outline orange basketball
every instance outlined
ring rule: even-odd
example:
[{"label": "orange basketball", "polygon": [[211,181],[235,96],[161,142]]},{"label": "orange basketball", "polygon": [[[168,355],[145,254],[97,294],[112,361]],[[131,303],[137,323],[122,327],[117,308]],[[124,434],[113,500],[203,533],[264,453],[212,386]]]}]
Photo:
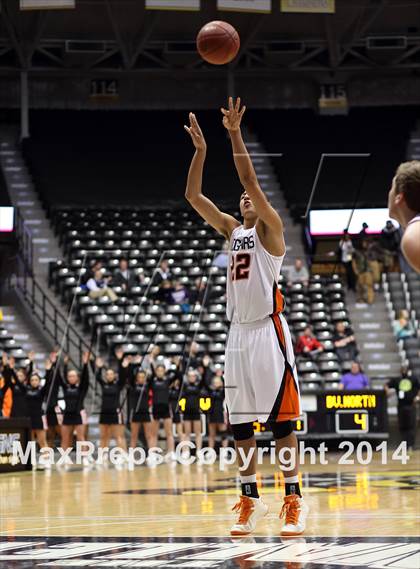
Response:
[{"label": "orange basketball", "polygon": [[196,37],[197,49],[201,57],[206,61],[212,64],[219,65],[227,64],[235,58],[240,48],[240,40],[239,35],[234,27],[228,23],[223,21],[212,21],[203,26]]}]

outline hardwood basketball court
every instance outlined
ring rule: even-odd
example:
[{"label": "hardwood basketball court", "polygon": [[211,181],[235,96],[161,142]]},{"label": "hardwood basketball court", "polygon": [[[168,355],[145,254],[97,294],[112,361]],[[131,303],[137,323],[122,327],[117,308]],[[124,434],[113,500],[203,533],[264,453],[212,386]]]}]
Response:
[{"label": "hardwood basketball court", "polygon": [[261,494],[270,508],[267,518],[260,523],[254,536],[237,540],[230,539],[229,528],[235,518],[231,510],[240,488],[234,465],[222,472],[215,466],[164,464],[154,468],[138,467],[131,470],[101,467],[54,469],[49,472],[37,471],[3,475],[0,479],[1,517],[0,568],[61,567],[303,567],[336,565],[340,566],[387,567],[401,569],[416,569],[420,566],[418,539],[420,516],[419,486],[420,453],[415,451],[406,466],[390,460],[383,466],[377,456],[370,466],[343,466],[337,464],[338,455],[329,456],[329,465],[305,467],[302,482],[305,497],[311,507],[307,530],[303,537],[284,539],[279,536],[280,522],[278,518],[283,494],[281,475],[268,464],[260,468],[258,476]]}]

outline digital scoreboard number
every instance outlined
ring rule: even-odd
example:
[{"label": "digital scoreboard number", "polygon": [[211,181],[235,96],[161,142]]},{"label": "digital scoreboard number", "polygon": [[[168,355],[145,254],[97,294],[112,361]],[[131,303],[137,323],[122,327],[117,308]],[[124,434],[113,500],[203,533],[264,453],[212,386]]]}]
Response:
[{"label": "digital scoreboard number", "polygon": [[307,434],[308,430],[308,420],[307,413],[303,412],[299,418],[294,421],[293,420],[294,428],[294,432],[298,435],[303,435]]},{"label": "digital scoreboard number", "polygon": [[[211,403],[212,405],[211,398],[209,397],[200,397],[199,402],[200,410],[203,412],[208,412],[211,408]],[[181,411],[181,412],[185,412],[186,402],[186,398],[184,397],[178,401],[178,405]]]},{"label": "digital scoreboard number", "polygon": [[345,434],[352,435],[365,434],[369,432],[369,415],[367,411],[363,410],[359,411],[347,410],[338,410],[335,414],[335,430],[337,434]]},{"label": "digital scoreboard number", "polygon": [[[373,438],[388,438],[387,399],[384,390],[360,390],[354,391],[332,390],[318,390],[302,397],[302,406],[305,410],[298,418],[293,421],[293,430],[298,437],[304,439],[320,439],[324,438],[339,439],[347,436]],[[257,440],[272,440],[273,436],[269,425],[253,422],[253,429]],[[200,403],[201,419],[205,422],[207,413],[211,410],[211,397],[201,396]],[[179,402],[179,409],[181,413],[185,412],[186,400],[183,396]]]},{"label": "digital scoreboard number", "polygon": [[[303,435],[307,433],[308,429],[308,421],[307,414],[305,411],[299,418],[294,421],[292,421],[293,425],[293,429],[295,433],[299,435]],[[258,422],[254,422],[253,425],[255,435],[260,435],[264,433],[269,433],[272,431],[266,425]]]}]

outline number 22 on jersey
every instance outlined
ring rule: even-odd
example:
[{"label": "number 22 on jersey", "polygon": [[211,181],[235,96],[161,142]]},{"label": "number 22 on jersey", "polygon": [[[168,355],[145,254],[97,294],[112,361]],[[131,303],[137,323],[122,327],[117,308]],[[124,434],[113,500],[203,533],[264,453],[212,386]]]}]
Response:
[{"label": "number 22 on jersey", "polygon": [[248,253],[239,253],[232,256],[230,268],[231,276],[231,280],[234,281],[246,279],[249,277],[250,268],[251,260],[251,255]]}]

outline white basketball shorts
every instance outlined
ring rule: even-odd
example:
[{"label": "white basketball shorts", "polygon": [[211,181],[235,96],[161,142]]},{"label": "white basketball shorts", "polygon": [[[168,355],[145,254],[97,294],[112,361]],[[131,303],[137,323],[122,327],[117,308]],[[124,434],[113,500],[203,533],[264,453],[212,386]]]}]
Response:
[{"label": "white basketball shorts", "polygon": [[231,425],[256,421],[263,423],[270,421],[279,422],[297,418],[301,413],[300,395],[292,343],[288,326],[282,314],[276,314],[260,321],[242,324],[231,324],[225,352],[225,396]]}]

